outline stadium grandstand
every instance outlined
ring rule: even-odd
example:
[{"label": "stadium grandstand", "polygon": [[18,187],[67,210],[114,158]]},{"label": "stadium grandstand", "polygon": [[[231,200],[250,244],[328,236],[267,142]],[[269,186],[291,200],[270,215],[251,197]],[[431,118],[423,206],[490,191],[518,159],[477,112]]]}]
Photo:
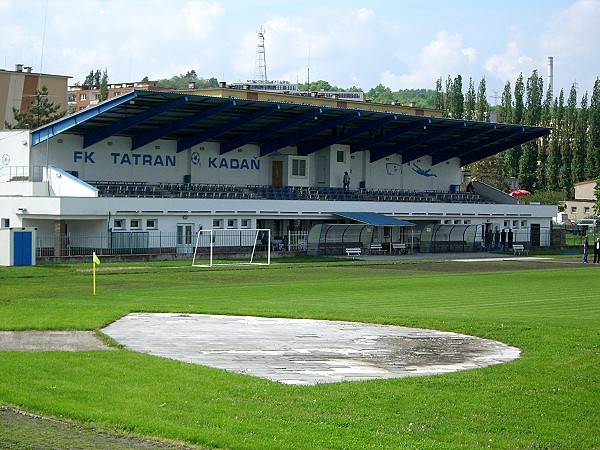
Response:
[{"label": "stadium grandstand", "polygon": [[[464,189],[464,166],[550,133],[548,128],[443,118],[440,111],[318,97],[307,97],[222,87],[184,92],[133,90],[34,130],[9,130],[0,132],[0,226],[4,228],[35,227],[38,257],[59,258],[94,252],[101,254],[154,253],[184,255],[192,252],[196,233],[203,229],[271,229],[273,250],[306,252],[311,228],[325,224],[362,224],[369,233],[358,242],[364,255],[372,249],[387,255],[398,249],[410,251],[467,251],[497,249],[501,233],[531,249],[551,245],[550,224],[558,209],[554,206],[526,204],[483,183],[474,182],[474,191]],[[448,245],[430,245],[432,241],[447,241]],[[343,243],[338,252],[345,256]]]}]

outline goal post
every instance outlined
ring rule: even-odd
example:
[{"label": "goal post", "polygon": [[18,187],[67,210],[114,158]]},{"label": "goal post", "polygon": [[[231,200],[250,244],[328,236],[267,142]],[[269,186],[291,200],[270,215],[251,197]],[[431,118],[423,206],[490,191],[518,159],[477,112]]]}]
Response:
[{"label": "goal post", "polygon": [[[270,265],[271,255],[271,229],[217,229],[205,230],[201,229],[197,233],[192,262],[193,267],[233,266],[248,265],[254,265],[259,266]],[[215,256],[219,258],[219,262],[216,262]]]}]

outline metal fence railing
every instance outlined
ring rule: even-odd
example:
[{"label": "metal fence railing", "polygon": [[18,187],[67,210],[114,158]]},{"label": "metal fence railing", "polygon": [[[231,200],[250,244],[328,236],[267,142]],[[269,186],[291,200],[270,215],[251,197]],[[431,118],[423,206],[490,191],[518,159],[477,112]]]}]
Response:
[{"label": "metal fence railing", "polygon": [[94,252],[98,255],[123,255],[146,254],[177,254],[179,249],[183,253],[190,253],[193,249],[188,245],[178,245],[178,241],[181,237],[176,233],[154,232],[142,231],[140,232],[110,232],[94,234],[70,233],[58,237],[51,233],[38,233],[36,239],[36,252],[38,257],[67,257],[88,256]]},{"label": "metal fence railing", "polygon": [[[88,256],[95,252],[98,256],[107,255],[135,255],[148,254],[152,255],[169,254],[193,254],[196,242],[195,235],[187,235],[182,232],[163,232],[158,231],[108,232],[94,234],[78,233],[68,233],[59,237],[52,233],[36,233],[36,255],[41,258],[60,257],[73,257]],[[218,248],[221,253],[232,253],[252,246],[252,242],[248,243],[244,240],[240,240],[240,234],[243,230],[232,231],[228,234],[226,229],[219,236]],[[306,232],[289,232],[286,245],[272,241],[273,250],[279,250],[296,252],[306,250]]]}]

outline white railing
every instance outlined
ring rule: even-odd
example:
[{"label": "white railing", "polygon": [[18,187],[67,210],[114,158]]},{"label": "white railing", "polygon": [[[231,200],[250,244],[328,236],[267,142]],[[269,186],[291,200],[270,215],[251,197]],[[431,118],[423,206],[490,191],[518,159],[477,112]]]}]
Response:
[{"label": "white railing", "polygon": [[286,250],[295,252],[306,251],[307,247],[308,231],[288,231],[288,244]]},{"label": "white railing", "polygon": [[47,181],[47,166],[4,166],[0,168],[0,182],[42,182]]}]

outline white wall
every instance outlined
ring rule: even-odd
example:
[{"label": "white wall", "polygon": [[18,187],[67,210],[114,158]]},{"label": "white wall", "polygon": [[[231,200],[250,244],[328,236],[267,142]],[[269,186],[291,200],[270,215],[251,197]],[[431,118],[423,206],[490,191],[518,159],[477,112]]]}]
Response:
[{"label": "white wall", "polygon": [[[29,130],[7,130],[5,131],[0,131],[0,168],[11,166],[30,166],[29,152],[30,134]],[[0,175],[6,172],[1,169]]]}]

